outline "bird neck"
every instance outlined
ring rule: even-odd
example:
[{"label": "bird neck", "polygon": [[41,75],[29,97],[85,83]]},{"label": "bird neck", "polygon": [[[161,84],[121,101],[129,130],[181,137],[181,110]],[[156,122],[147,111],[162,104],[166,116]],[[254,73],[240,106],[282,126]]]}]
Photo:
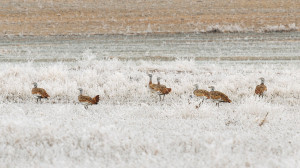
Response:
[{"label": "bird neck", "polygon": [[198,90],[198,86],[195,86],[195,90]]},{"label": "bird neck", "polygon": [[79,93],[80,97],[82,94],[82,90],[80,90],[80,95]]},{"label": "bird neck", "polygon": [[149,84],[150,82],[152,85],[152,76],[149,76],[150,78]]},{"label": "bird neck", "polygon": [[159,86],[160,84],[160,80],[157,80],[158,84]]}]

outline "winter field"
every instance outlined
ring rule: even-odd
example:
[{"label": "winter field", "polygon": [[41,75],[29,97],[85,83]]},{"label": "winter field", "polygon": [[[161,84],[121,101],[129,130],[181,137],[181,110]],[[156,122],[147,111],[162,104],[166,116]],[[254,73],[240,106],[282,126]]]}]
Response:
[{"label": "winter field", "polygon": [[[217,34],[191,40],[186,37],[173,37],[169,41],[167,36],[159,40],[153,37],[147,37],[141,40],[137,37],[129,40],[114,40],[115,36],[89,43],[59,40],[47,41],[32,39],[6,39],[1,41],[0,51],[0,167],[221,167],[298,167],[300,163],[300,102],[300,83],[299,34],[295,33],[269,35],[243,35],[235,34],[223,35]],[[200,100],[194,98],[188,103],[189,96],[192,92],[196,83],[204,90],[213,85],[216,89],[228,95],[233,103],[216,105],[208,100],[199,108],[195,108]],[[158,76],[162,77],[162,83],[172,88],[172,92],[166,96],[164,101],[159,101],[159,97],[148,89],[149,73],[153,74],[155,83]],[[78,103],[77,97],[79,93],[78,88],[83,88],[83,94],[91,96],[100,95],[99,105],[90,106],[88,110]],[[37,104],[31,94],[32,82],[37,82],[38,86],[47,90],[50,99]],[[264,98],[254,96],[255,86],[259,84],[259,77],[264,77],[268,90]],[[138,52],[132,52],[136,48]],[[108,44],[109,40],[114,42]]]}]

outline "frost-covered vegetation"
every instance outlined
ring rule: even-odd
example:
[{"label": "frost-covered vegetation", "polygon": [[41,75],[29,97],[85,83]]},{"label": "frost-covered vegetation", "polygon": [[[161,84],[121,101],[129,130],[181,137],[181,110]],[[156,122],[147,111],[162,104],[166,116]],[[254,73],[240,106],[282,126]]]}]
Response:
[{"label": "frost-covered vegetation", "polygon": [[[191,60],[159,61],[123,61],[116,59],[98,59],[92,55],[84,59],[66,63],[43,63],[29,62],[9,63],[1,62],[0,70],[0,167],[34,167],[38,166],[47,167],[51,166],[62,167],[203,167],[298,167],[300,158],[299,110],[300,92],[300,63],[296,61],[271,62],[204,62]],[[207,101],[199,109],[195,108],[199,101],[194,97],[189,105],[188,98],[197,82],[202,90],[212,85],[218,90],[228,95],[232,102],[231,104],[221,104],[218,109],[213,102]],[[157,75],[162,77],[162,83],[172,88],[172,92],[165,97],[165,101],[160,102],[157,95],[150,92],[147,86],[149,80],[148,73],[153,73],[155,84]],[[84,88],[84,94],[92,96],[100,94],[100,103],[85,110],[83,106],[77,103],[78,87]],[[50,100],[43,100],[43,104],[36,104],[31,95],[32,82],[37,82],[39,87],[46,89],[50,96]],[[268,90],[265,97],[261,100],[254,95],[254,90],[259,81],[258,77],[264,77]]]}]

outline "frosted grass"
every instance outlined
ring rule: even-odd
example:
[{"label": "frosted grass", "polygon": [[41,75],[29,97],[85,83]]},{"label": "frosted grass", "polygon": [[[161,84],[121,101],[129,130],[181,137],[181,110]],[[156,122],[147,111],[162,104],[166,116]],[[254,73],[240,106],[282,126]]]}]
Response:
[{"label": "frosted grass", "polygon": [[[84,59],[68,63],[39,63],[29,62],[9,63],[1,62],[0,70],[0,167],[182,167],[298,167],[300,158],[299,110],[300,90],[300,69],[299,62],[284,61],[280,62],[199,62],[193,60],[159,61],[122,61],[115,59],[100,60],[91,54]],[[203,90],[212,85],[218,90],[227,94],[232,101],[232,104],[221,104],[219,108],[209,101],[204,103],[199,109],[194,108],[200,100],[194,99],[188,105],[188,99],[196,82]],[[147,86],[149,80],[148,73],[152,73],[155,77],[162,76],[162,83],[172,88],[172,92],[166,96],[163,102],[158,102],[158,96],[150,92]],[[83,106],[77,103],[78,87],[84,88],[84,94],[92,96],[100,94],[100,103],[85,110]],[[32,82],[36,81],[39,87],[46,89],[51,97],[42,104],[36,104],[31,95]],[[260,99],[254,96],[254,88],[259,82],[258,77],[265,77],[268,90],[264,99]],[[259,124],[268,112],[269,114],[261,128]]]},{"label": "frosted grass", "polygon": [[[88,110],[84,110],[82,106],[78,105],[47,104],[43,105],[31,104],[1,104],[1,121],[0,153],[1,167],[33,167],[40,166],[47,167],[51,166],[60,167],[179,167],[196,167],[200,166],[211,167],[296,167],[299,163],[299,127],[297,123],[299,119],[299,107],[286,108],[285,106],[256,102],[260,107],[252,108],[253,100],[242,104],[217,108],[207,104],[197,110],[192,106],[188,106],[183,104],[171,106],[167,105],[145,105],[140,106],[118,105],[113,106],[103,104],[92,107]],[[270,115],[262,127],[257,126],[267,111]]]},{"label": "frosted grass", "polygon": [[18,102],[23,103],[31,101],[31,96],[32,82],[37,82],[39,87],[45,88],[51,97],[48,103],[73,103],[77,102],[78,88],[83,88],[85,94],[92,95],[100,94],[101,101],[125,103],[130,102],[146,102],[158,100],[149,96],[149,90],[147,86],[149,81],[148,73],[153,73],[155,83],[158,76],[162,77],[162,83],[173,89],[172,94],[166,96],[166,103],[182,101],[192,93],[194,84],[198,83],[201,89],[208,89],[209,86],[214,85],[216,89],[225,93],[235,102],[239,102],[254,95],[255,86],[261,82],[257,79],[264,76],[268,89],[265,99],[270,102],[294,105],[298,103],[300,92],[300,83],[295,81],[300,81],[300,71],[299,62],[256,62],[252,63],[244,62],[198,62],[191,60],[180,60],[168,62],[130,61],[121,61],[116,59],[110,60],[97,60],[93,55],[86,59],[71,63],[44,63],[40,64],[31,62],[23,63],[1,63],[0,74],[1,81],[0,90],[1,93],[0,98],[3,102]]}]

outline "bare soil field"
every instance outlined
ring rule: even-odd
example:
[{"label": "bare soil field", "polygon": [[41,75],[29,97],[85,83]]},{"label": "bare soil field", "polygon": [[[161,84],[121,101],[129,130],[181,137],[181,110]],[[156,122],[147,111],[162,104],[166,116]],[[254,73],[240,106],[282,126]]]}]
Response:
[{"label": "bare soil field", "polygon": [[97,34],[134,34],[157,33],[179,33],[220,31],[223,32],[235,32],[254,31],[258,32],[275,31],[299,31],[300,11],[300,4],[299,0],[237,0],[174,0],[170,1],[156,0],[147,1],[145,0],[128,0],[124,1],[112,0],[51,0],[1,0],[0,5],[0,35],[74,35]]}]

